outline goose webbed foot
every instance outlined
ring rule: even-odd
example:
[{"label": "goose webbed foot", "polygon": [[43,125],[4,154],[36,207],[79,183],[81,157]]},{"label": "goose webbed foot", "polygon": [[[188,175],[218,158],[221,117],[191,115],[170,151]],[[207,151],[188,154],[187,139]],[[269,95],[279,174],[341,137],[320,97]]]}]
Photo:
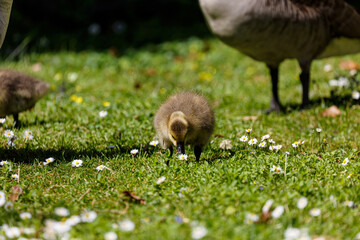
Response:
[{"label": "goose webbed foot", "polygon": [[308,100],[307,102],[303,102],[300,106],[300,110],[305,110],[311,108],[311,104]]},{"label": "goose webbed foot", "polygon": [[275,112],[279,114],[283,112],[284,112],[285,109],[284,108],[280,103],[273,101],[272,101],[269,108],[266,110],[265,111],[266,114],[271,114],[269,113]]}]

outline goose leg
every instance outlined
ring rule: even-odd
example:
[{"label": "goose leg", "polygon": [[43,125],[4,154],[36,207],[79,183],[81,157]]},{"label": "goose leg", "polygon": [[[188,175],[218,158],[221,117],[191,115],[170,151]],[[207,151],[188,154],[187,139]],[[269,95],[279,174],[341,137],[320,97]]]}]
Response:
[{"label": "goose leg", "polygon": [[302,84],[302,88],[303,92],[302,99],[301,109],[303,109],[309,106],[309,93],[310,75],[311,61],[299,61],[299,64],[302,71],[300,75],[300,79]]},{"label": "goose leg", "polygon": [[196,161],[199,161],[201,153],[202,153],[202,147],[198,146],[195,146],[194,148],[194,152],[196,159]]},{"label": "goose leg", "polygon": [[272,98],[271,103],[269,109],[266,110],[266,113],[270,113],[274,111],[275,111],[278,113],[280,113],[281,112],[283,108],[280,103],[278,93],[278,71],[279,67],[277,65],[276,67],[268,65],[270,72],[272,84]]}]

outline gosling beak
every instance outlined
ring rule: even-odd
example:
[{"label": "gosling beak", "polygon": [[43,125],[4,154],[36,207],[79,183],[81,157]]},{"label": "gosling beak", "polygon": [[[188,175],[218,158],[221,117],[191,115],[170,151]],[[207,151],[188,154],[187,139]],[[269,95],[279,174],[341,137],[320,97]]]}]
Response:
[{"label": "gosling beak", "polygon": [[177,145],[177,150],[178,154],[185,154],[184,146],[184,142],[178,142]]}]

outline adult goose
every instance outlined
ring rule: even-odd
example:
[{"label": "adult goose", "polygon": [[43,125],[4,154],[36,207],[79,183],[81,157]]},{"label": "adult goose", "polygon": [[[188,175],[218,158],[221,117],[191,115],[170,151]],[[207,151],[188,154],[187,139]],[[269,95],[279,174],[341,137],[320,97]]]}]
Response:
[{"label": "adult goose", "polygon": [[225,43],[235,48],[256,60],[265,62],[270,71],[272,83],[272,98],[270,106],[267,112],[275,111],[279,112],[282,108],[278,95],[278,71],[280,63],[287,58],[297,59],[301,69],[300,78],[303,90],[302,107],[309,105],[309,84],[311,63],[314,59],[360,52],[360,14],[353,6],[343,0],[199,0],[202,11],[212,32]]},{"label": "adult goose", "polygon": [[13,0],[1,0],[0,3],[0,49],[2,45],[5,38],[6,33],[9,21]]}]

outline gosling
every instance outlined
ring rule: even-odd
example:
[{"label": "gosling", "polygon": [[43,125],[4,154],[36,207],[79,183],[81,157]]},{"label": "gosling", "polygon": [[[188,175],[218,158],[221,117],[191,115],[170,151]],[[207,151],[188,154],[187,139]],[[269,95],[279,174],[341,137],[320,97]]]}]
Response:
[{"label": "gosling", "polygon": [[0,70],[0,117],[4,117],[8,115],[13,115],[15,124],[17,128],[21,126],[19,119],[19,113],[33,108],[38,100],[42,98],[49,90],[49,84],[38,79],[32,77],[23,73],[11,70]]},{"label": "gosling", "polygon": [[172,145],[176,146],[178,154],[185,154],[185,145],[189,145],[194,146],[194,153],[197,161],[199,161],[203,147],[208,144],[210,137],[213,133],[215,122],[214,113],[207,100],[202,95],[192,92],[183,92],[169,97],[160,107],[156,114],[153,122],[162,148],[170,150],[170,157],[173,153],[173,149]]}]

